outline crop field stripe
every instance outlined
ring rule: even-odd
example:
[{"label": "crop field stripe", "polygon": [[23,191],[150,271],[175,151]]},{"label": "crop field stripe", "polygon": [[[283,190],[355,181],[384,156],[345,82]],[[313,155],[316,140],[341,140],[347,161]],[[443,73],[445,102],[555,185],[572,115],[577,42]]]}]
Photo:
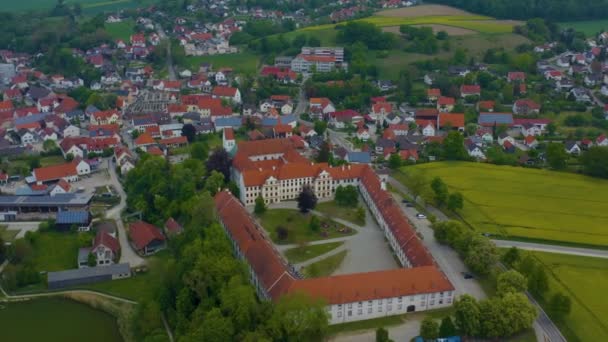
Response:
[{"label": "crop field stripe", "polygon": [[115,0],[113,1],[108,1],[92,3],[87,3],[82,5],[83,10],[84,9],[91,8],[117,4],[131,2],[134,0]]}]

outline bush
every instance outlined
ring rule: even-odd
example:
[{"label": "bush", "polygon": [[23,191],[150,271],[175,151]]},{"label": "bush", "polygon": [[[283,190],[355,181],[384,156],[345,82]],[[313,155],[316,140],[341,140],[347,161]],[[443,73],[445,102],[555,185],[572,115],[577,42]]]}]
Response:
[{"label": "bush", "polygon": [[277,226],[276,230],[277,238],[279,241],[283,241],[287,240],[289,233],[288,229],[286,227],[282,226]]}]

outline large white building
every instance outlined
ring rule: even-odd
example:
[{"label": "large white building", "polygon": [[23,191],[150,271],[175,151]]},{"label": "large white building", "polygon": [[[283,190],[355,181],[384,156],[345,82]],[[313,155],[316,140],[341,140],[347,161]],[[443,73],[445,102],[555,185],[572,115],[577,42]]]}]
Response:
[{"label": "large white building", "polygon": [[330,72],[337,68],[346,70],[348,66],[344,59],[344,49],[341,47],[302,47],[301,53],[294,58],[291,62],[291,70],[297,72],[303,72],[305,73],[314,71],[313,69],[317,72]]},{"label": "large white building", "polygon": [[255,221],[239,201],[227,191],[219,192],[215,198],[215,204],[219,219],[233,245],[236,255],[247,262],[251,281],[261,299],[276,300],[287,293],[302,292],[327,303],[327,310],[330,324],[335,324],[440,308],[450,306],[454,299],[454,288],[447,278],[436,265],[432,257],[418,238],[401,211],[400,207],[383,188],[380,180],[369,166],[362,166],[357,178],[359,188],[372,213],[383,230],[390,245],[404,268],[381,271],[307,279],[299,279],[294,273],[291,267],[274,248]]}]

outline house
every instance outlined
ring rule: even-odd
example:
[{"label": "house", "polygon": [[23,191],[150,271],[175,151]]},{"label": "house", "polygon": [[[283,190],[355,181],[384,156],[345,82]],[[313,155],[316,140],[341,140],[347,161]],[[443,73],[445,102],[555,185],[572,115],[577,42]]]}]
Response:
[{"label": "house", "polygon": [[508,72],[507,78],[508,82],[525,82],[526,76],[527,75],[523,72]]},{"label": "house", "polygon": [[328,98],[325,97],[321,98],[309,98],[309,103],[310,117],[318,119],[324,119],[325,116],[336,111],[334,104]]},{"label": "house", "polygon": [[329,117],[328,124],[338,129],[342,129],[346,127],[347,124],[358,122],[363,120],[363,116],[359,113],[351,109],[341,111],[337,111],[329,113]]},{"label": "house", "polygon": [[361,164],[370,164],[371,162],[371,156],[369,152],[348,152],[345,157],[345,160],[350,163]]},{"label": "house", "polygon": [[467,151],[469,155],[470,156],[474,158],[481,159],[486,159],[486,157],[482,150],[478,145],[473,143],[469,143],[466,147],[467,147]]},{"label": "house", "polygon": [[212,95],[214,98],[218,98],[225,99],[229,100],[236,104],[240,104],[241,102],[241,94],[238,88],[231,87],[225,86],[217,86],[213,88]]},{"label": "house", "polygon": [[593,146],[593,141],[587,138],[585,138],[580,141],[580,146],[582,149],[583,150],[587,150],[591,147]]},{"label": "house", "polygon": [[537,147],[539,143],[538,142],[535,136],[531,135],[529,135],[524,138],[524,145],[532,149]]},{"label": "house", "polygon": [[606,135],[602,134],[603,135],[598,136],[595,143],[596,143],[597,146],[608,146],[608,137],[607,139]]},{"label": "house", "polygon": [[508,140],[505,140],[503,144],[502,143],[503,150],[507,153],[511,154],[516,152],[516,149],[515,144]]},{"label": "house", "polygon": [[481,92],[481,89],[479,85],[466,85],[462,84],[460,88],[460,93],[462,98],[465,98],[469,96],[480,96]]},{"label": "house", "polygon": [[127,263],[121,263],[103,267],[89,267],[53,272],[48,273],[47,278],[48,288],[52,290],[62,288],[107,281],[128,278],[131,274],[130,265]]},{"label": "house", "polygon": [[423,136],[429,137],[431,136],[435,136],[436,131],[435,128],[435,124],[430,120],[416,120],[416,123],[421,131]]},{"label": "house", "polygon": [[20,138],[20,142],[23,146],[37,142],[39,137],[33,132],[30,131],[25,129],[21,129],[16,133],[18,134]]},{"label": "house", "polygon": [[563,76],[563,74],[561,71],[555,70],[548,70],[544,72],[545,79],[549,80],[558,81],[562,80]]},{"label": "house", "polygon": [[504,146],[505,142],[510,142],[511,144],[515,144],[515,139],[506,133],[503,133],[498,136],[498,140],[499,145]]},{"label": "house", "polygon": [[374,103],[372,106],[372,110],[370,114],[370,116],[376,121],[384,122],[386,116],[392,113],[393,109],[391,104],[387,102],[377,102],[379,103]]},{"label": "house", "polygon": [[447,97],[441,96],[437,101],[437,110],[441,112],[450,112],[453,110],[455,103],[455,99],[451,97]]},{"label": "house", "polygon": [[478,118],[478,124],[483,127],[504,126],[511,127],[513,124],[513,115],[510,113],[485,113],[481,112]]},{"label": "house", "polygon": [[54,195],[69,193],[71,190],[71,186],[68,182],[63,179],[62,178],[59,182],[54,185],[50,192],[49,191],[50,196],[56,196]]},{"label": "house", "polygon": [[130,224],[129,227],[129,238],[134,249],[140,254],[146,256],[154,253],[165,248],[165,237],[160,230],[160,229],[149,223],[142,221],[138,221]]},{"label": "house", "polygon": [[235,148],[236,144],[235,136],[234,135],[234,131],[232,127],[228,127],[223,130],[222,139],[223,143],[223,147],[226,151],[230,152],[231,151]]},{"label": "house", "polygon": [[176,221],[171,217],[165,222],[164,229],[165,229],[165,233],[167,236],[171,236],[181,234],[183,231],[183,227]]},{"label": "house", "polygon": [[90,165],[82,159],[76,158],[72,162],[63,164],[42,167],[34,169],[32,173],[34,181],[38,184],[42,184],[55,181],[64,180],[68,182],[74,182],[78,180],[80,175],[86,175],[90,173]]},{"label": "house", "polygon": [[515,101],[515,102],[512,109],[514,114],[520,115],[524,115],[537,114],[540,112],[540,108],[541,106],[534,101],[530,99],[519,99]]},{"label": "house", "polygon": [[441,95],[441,90],[438,88],[429,88],[431,89],[427,89],[427,98],[429,102],[434,102],[438,100],[438,99]]},{"label": "house", "polygon": [[449,127],[450,129],[459,131],[464,132],[465,126],[465,117],[464,113],[439,113],[437,120],[437,129],[441,129]]},{"label": "house", "polygon": [[579,155],[581,152],[581,148],[577,142],[573,141],[566,141],[564,145],[565,147],[565,149],[568,154]]},{"label": "house", "polygon": [[93,241],[93,244],[89,252],[94,255],[96,259],[96,266],[107,266],[112,264],[116,262],[119,256],[120,248],[120,244],[117,238],[114,237],[105,231],[98,231]]},{"label": "house", "polygon": [[493,112],[494,110],[495,105],[495,101],[491,101],[490,100],[486,101],[479,101],[477,104],[476,109],[480,112]]},{"label": "house", "polygon": [[99,111],[93,112],[90,116],[90,121],[91,125],[122,124],[122,120],[120,112],[116,110],[108,110],[104,111]]},{"label": "house", "polygon": [[370,139],[370,135],[368,129],[366,128],[361,128],[357,131],[356,136],[359,140],[366,141]]},{"label": "house", "polygon": [[74,228],[78,231],[89,231],[91,225],[92,217],[88,210],[70,210],[68,211],[59,211],[56,216],[56,227],[58,230],[67,231],[71,230]]},{"label": "house", "polygon": [[385,151],[389,150],[391,151],[396,149],[396,142],[393,140],[391,140],[383,138],[379,138],[376,142],[375,150],[376,154],[380,155],[385,153]]},{"label": "house", "polygon": [[570,95],[573,96],[576,102],[586,103],[590,103],[592,101],[588,91],[584,88],[580,88],[576,87],[577,88],[572,88],[570,91]]}]

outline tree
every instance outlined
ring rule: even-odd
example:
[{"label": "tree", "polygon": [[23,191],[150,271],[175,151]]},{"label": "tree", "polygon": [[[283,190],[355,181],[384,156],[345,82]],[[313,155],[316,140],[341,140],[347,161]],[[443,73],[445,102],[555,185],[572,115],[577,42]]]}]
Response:
[{"label": "tree", "polygon": [[510,247],[503,255],[501,259],[501,260],[505,265],[509,267],[513,267],[520,259],[521,258],[519,249],[516,247]]},{"label": "tree", "polygon": [[527,274],[528,280],[528,288],[533,295],[540,297],[544,296],[544,293],[549,289],[548,282],[548,277],[546,273],[545,268],[541,265],[537,265],[534,270],[531,274]]},{"label": "tree", "polygon": [[366,212],[364,208],[360,206],[359,206],[356,211],[356,216],[357,220],[361,222],[365,222]]},{"label": "tree", "polygon": [[447,135],[443,142],[443,155],[445,159],[450,160],[464,160],[468,159],[468,154],[464,146],[464,139],[463,135],[459,132],[455,131],[450,131]]},{"label": "tree", "polygon": [[480,330],[480,320],[481,316],[480,311],[479,304],[475,298],[467,294],[465,294],[458,298],[454,303],[454,307],[455,325],[460,333],[466,336],[477,336]]},{"label": "tree", "polygon": [[267,209],[266,206],[264,198],[260,195],[255,199],[255,203],[254,212],[256,215],[261,215],[266,212]]},{"label": "tree", "polygon": [[568,158],[568,154],[565,150],[564,145],[560,143],[549,143],[547,146],[546,157],[550,167],[556,170],[561,170],[565,169],[567,165],[566,163]]},{"label": "tree", "polygon": [[337,205],[347,207],[351,207],[353,208],[357,206],[358,202],[358,193],[357,188],[351,185],[346,186],[337,186],[334,199]]},{"label": "tree", "polygon": [[192,158],[203,161],[206,160],[209,155],[208,149],[206,144],[203,142],[195,142],[190,145],[190,154]]},{"label": "tree", "polygon": [[310,186],[305,185],[300,193],[297,198],[298,206],[299,210],[303,213],[307,213],[311,210],[315,208],[317,202],[317,198],[314,192]]},{"label": "tree", "polygon": [[569,297],[560,292],[559,292],[552,295],[549,301],[547,309],[552,319],[559,321],[563,321],[569,314],[571,310],[571,301]]},{"label": "tree", "polygon": [[224,175],[221,173],[217,171],[213,170],[210,175],[209,175],[205,181],[205,190],[210,191],[211,195],[215,195],[216,193],[220,191],[224,184]]},{"label": "tree", "polygon": [[593,146],[587,151],[583,153],[580,159],[582,165],[583,173],[587,174],[594,177],[608,178],[608,147]]},{"label": "tree", "polygon": [[505,330],[502,335],[506,337],[522,331],[531,327],[537,316],[536,307],[530,303],[527,297],[521,293],[508,293],[498,300],[501,306],[500,311],[503,321],[505,321]]},{"label": "tree", "polygon": [[519,293],[527,291],[527,280],[522,274],[515,270],[510,270],[500,274],[497,279],[497,293],[502,296],[508,293]]},{"label": "tree", "polygon": [[315,132],[320,136],[323,136],[327,128],[327,122],[320,120],[318,120],[314,122],[314,128]]},{"label": "tree", "polygon": [[48,139],[50,140],[45,140],[43,143],[43,149],[48,152],[57,148],[57,146],[56,141]]},{"label": "tree", "polygon": [[288,238],[289,232],[287,228],[283,226],[277,226],[276,230],[277,238],[280,241],[284,241]]},{"label": "tree", "polygon": [[428,180],[425,174],[418,169],[408,168],[406,172],[405,185],[408,189],[414,196],[414,201],[417,201],[418,197],[424,194],[428,186]]},{"label": "tree", "polygon": [[7,256],[7,251],[5,243],[3,238],[0,235],[0,263],[4,262]]},{"label": "tree", "polygon": [[440,206],[447,202],[448,196],[448,188],[447,186],[440,177],[436,176],[431,182],[431,189],[433,190],[436,203]]},{"label": "tree", "polygon": [[472,271],[481,275],[488,275],[498,260],[498,253],[494,244],[487,238],[476,235],[471,239],[464,261],[470,267]]},{"label": "tree", "polygon": [[464,201],[463,199],[463,195],[459,192],[454,192],[449,195],[447,205],[448,209],[455,212],[455,211],[463,208]]},{"label": "tree", "polygon": [[195,127],[191,124],[184,124],[182,128],[181,135],[186,137],[189,143],[191,143],[195,141],[196,137],[196,131]]},{"label": "tree", "polygon": [[87,264],[89,267],[93,267],[96,266],[97,262],[96,256],[92,253],[89,253],[87,259]]},{"label": "tree", "polygon": [[328,324],[328,315],[324,303],[309,296],[301,293],[285,295],[278,302],[268,322],[268,328],[275,340],[284,341],[317,341],[322,340],[327,330]]},{"label": "tree", "polygon": [[392,153],[389,158],[388,163],[389,168],[393,169],[393,170],[397,169],[401,166],[403,162],[401,156],[397,153]]},{"label": "tree", "polygon": [[230,179],[230,171],[231,161],[229,156],[227,152],[222,148],[216,148],[210,156],[206,163],[206,167],[208,172],[212,172],[214,170],[219,172],[223,174],[225,180]]},{"label": "tree", "polygon": [[319,163],[329,162],[330,156],[330,150],[328,142],[324,141],[321,145],[318,153],[316,159]]},{"label": "tree", "polygon": [[442,319],[439,330],[439,337],[443,337],[444,338],[454,336],[457,334],[456,328],[450,316],[447,316]]},{"label": "tree", "polygon": [[451,245],[456,248],[456,243],[460,236],[467,230],[460,221],[452,220],[444,221],[437,222],[433,224],[434,236],[439,243]]},{"label": "tree", "polygon": [[433,340],[439,337],[439,324],[430,316],[426,316],[421,323],[420,334],[421,337],[426,340]]},{"label": "tree", "polygon": [[376,342],[391,342],[393,341],[389,338],[389,334],[388,332],[385,328],[381,327],[376,330]]}]

